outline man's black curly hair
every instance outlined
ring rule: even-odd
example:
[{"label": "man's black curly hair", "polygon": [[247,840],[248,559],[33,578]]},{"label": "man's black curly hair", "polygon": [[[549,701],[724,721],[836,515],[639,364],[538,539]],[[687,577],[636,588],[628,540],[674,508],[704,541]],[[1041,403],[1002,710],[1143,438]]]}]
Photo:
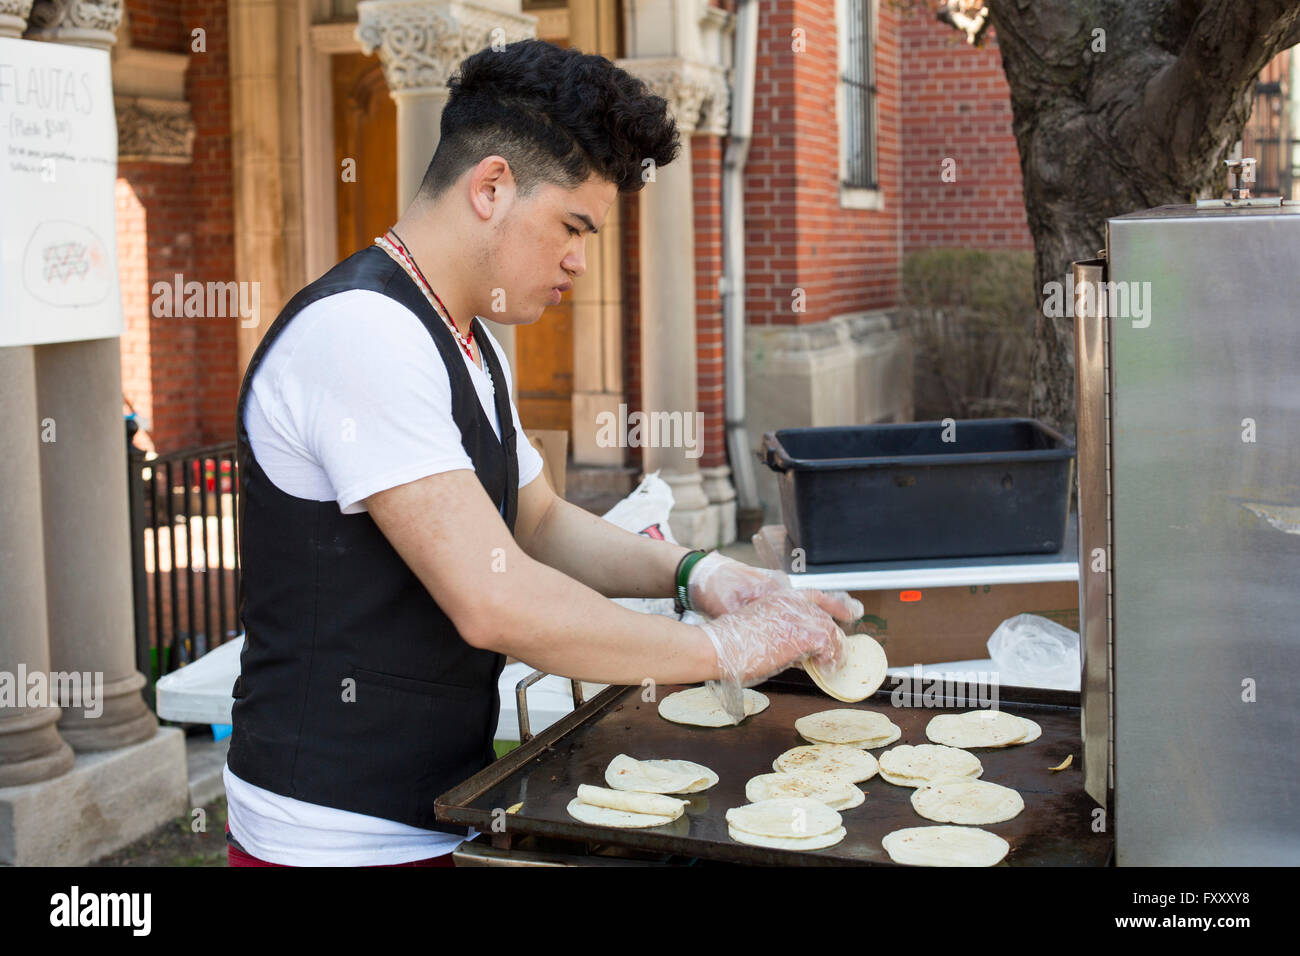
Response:
[{"label": "man's black curly hair", "polygon": [[646,85],[602,56],[586,54],[539,40],[522,40],[495,50],[487,48],[465,59],[448,83],[450,95],[441,117],[439,145],[423,179],[419,195],[434,200],[485,156],[500,155],[508,161],[522,198],[529,198],[545,182],[575,190],[593,173],[617,185],[620,192],[637,192],[644,184],[643,172],[648,158],[661,167],[676,158],[681,144],[666,101],[650,92]]}]

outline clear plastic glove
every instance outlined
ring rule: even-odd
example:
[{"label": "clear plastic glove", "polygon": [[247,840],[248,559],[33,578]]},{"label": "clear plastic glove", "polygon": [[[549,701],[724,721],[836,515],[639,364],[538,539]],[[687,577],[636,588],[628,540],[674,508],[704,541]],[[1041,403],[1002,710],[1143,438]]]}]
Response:
[{"label": "clear plastic glove", "polygon": [[784,572],[754,567],[728,557],[714,550],[700,560],[691,570],[688,582],[689,602],[692,608],[705,615],[716,618],[732,612],[765,595],[791,586],[788,577]]},{"label": "clear plastic glove", "polygon": [[820,668],[834,669],[842,662],[844,651],[839,629],[824,606],[825,595],[813,589],[796,590],[785,587],[753,601],[739,609],[698,626],[708,634],[717,655],[719,678],[707,684],[735,723],[745,717],[742,688],[755,685],[780,672],[797,660],[812,658]]},{"label": "clear plastic glove", "polygon": [[[715,618],[735,611],[767,594],[792,587],[785,572],[754,567],[714,551],[705,556],[691,570],[688,582],[689,604],[700,613]],[[865,611],[862,605],[843,591],[820,592],[824,599],[818,603],[835,619],[849,623],[857,621]]]}]

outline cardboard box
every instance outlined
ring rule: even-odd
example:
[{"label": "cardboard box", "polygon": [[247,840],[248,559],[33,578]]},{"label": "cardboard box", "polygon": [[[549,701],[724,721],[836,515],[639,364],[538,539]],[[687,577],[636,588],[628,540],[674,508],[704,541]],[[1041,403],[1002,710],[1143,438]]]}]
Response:
[{"label": "cardboard box", "polygon": [[[1047,582],[876,590],[849,590],[849,594],[863,603],[865,613],[858,629],[875,636],[885,649],[890,667],[988,658],[987,641],[1002,621],[1025,612],[1043,616],[1074,630],[1079,631],[1078,581]],[[784,569],[798,583],[798,574],[790,568],[788,540],[784,526],[768,524],[753,539],[758,559],[763,566]]]},{"label": "cardboard box", "polygon": [[879,591],[852,591],[848,592],[863,603],[865,612],[860,630],[874,635],[884,648],[891,667],[988,658],[987,640],[1003,621],[1022,613],[1035,613],[1078,632],[1078,582],[1043,582]]},{"label": "cardboard box", "polygon": [[566,482],[568,430],[526,430],[526,435],[531,445],[541,454],[544,464],[543,472],[552,490],[561,498],[565,497]]}]

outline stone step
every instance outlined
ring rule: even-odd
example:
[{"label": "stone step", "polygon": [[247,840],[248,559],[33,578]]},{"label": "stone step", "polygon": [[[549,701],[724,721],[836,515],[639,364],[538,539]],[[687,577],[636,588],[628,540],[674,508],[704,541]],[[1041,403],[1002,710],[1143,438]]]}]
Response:
[{"label": "stone step", "polygon": [[567,465],[565,499],[596,514],[603,514],[634,490],[640,477],[639,469],[635,466],[597,466],[575,465],[571,462]]}]

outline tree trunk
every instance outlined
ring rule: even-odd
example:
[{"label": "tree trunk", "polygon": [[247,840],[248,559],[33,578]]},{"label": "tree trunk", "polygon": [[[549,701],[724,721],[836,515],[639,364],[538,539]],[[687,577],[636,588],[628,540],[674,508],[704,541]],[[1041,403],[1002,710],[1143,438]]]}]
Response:
[{"label": "tree trunk", "polygon": [[[1010,89],[1029,228],[1034,240],[1038,289],[1050,282],[1064,282],[1072,260],[1093,258],[1105,245],[1105,224],[1108,217],[1222,193],[1227,179],[1224,163],[1248,120],[1256,76],[1275,54],[1300,40],[1300,0],[991,0],[986,0]],[[1068,433],[1075,432],[1073,319],[1049,317],[1039,308],[1031,379],[1030,414]]]}]

